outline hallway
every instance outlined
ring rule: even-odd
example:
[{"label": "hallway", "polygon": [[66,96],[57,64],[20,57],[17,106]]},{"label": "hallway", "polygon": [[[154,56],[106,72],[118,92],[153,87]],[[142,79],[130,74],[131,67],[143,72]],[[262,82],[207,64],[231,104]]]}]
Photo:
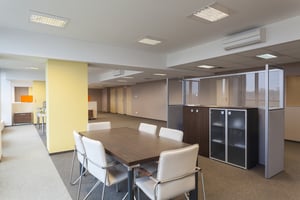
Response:
[{"label": "hallway", "polygon": [[38,134],[34,125],[24,125],[18,126],[6,127],[2,135],[3,157],[0,163],[0,200],[17,200],[21,199],[36,200],[72,200],[56,169],[43,143]]}]

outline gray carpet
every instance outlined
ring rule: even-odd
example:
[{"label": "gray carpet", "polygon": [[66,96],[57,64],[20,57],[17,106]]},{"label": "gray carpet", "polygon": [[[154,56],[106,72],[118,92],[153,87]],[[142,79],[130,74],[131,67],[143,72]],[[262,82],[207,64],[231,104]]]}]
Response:
[{"label": "gray carpet", "polygon": [[17,126],[5,127],[2,135],[3,155],[0,165],[0,200],[18,200],[22,199],[27,200],[72,200],[52,161],[50,158],[33,125],[21,125]]},{"label": "gray carpet", "polygon": [[[205,181],[206,197],[207,200],[271,200],[299,200],[300,198],[300,143],[287,141],[285,143],[285,171],[270,179],[264,179],[264,167],[259,165],[249,170],[245,170],[203,157],[199,155],[199,166],[203,169]],[[68,152],[52,155],[51,156],[52,160],[69,192],[73,199],[75,199],[77,189],[77,185],[73,186],[69,184],[70,165],[71,163],[72,152]],[[92,121],[104,121],[108,120],[112,122],[112,127],[120,127],[124,126],[136,128],[141,121],[156,124],[159,126],[166,126],[165,122],[113,114],[100,114],[98,119]],[[107,189],[106,195],[105,199],[120,199],[126,194],[126,181],[120,185],[120,193],[115,192],[115,187],[111,187]],[[86,176],[83,182],[84,185],[82,195],[86,193],[96,181],[92,176]],[[99,186],[89,199],[91,200],[100,198],[101,186]],[[201,184],[199,184],[199,199],[202,199]],[[178,200],[185,199],[181,196],[175,199]],[[75,170],[78,174],[78,165],[76,165],[77,169]],[[142,199],[147,199],[143,194]],[[45,136],[41,135],[42,139]]]}]

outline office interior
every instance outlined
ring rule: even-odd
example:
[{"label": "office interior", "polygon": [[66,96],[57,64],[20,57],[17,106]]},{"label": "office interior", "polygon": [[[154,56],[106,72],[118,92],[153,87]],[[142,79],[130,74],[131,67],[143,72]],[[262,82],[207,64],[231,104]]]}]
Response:
[{"label": "office interior", "polygon": [[[110,44],[86,40],[77,35],[63,33],[59,30],[24,22],[27,27],[9,25],[3,22],[0,23],[0,63],[1,83],[0,116],[6,126],[14,126],[13,117],[16,112],[33,112],[33,123],[38,123],[34,112],[46,102],[46,119],[47,149],[50,154],[73,150],[74,142],[72,138],[72,129],[85,130],[88,119],[89,102],[96,102],[97,108],[97,113],[106,112],[165,121],[169,122],[169,107],[175,105],[238,106],[243,107],[247,106],[263,108],[263,116],[259,118],[262,125],[266,123],[265,119],[266,103],[273,110],[280,110],[280,123],[276,123],[283,132],[279,133],[280,145],[286,140],[300,142],[299,127],[297,117],[299,113],[300,58],[299,51],[300,45],[299,14],[300,3],[292,0],[281,3],[277,1],[271,14],[261,10],[265,5],[258,1],[251,2],[252,15],[257,11],[259,19],[251,18],[248,13],[249,22],[243,21],[244,25],[240,25],[237,20],[243,20],[242,11],[247,11],[247,5],[239,5],[227,0],[217,2],[223,5],[238,9],[223,25],[221,21],[211,27],[207,24],[187,18],[189,11],[212,2],[207,1],[186,3],[184,19],[220,34],[213,35],[204,39],[199,36],[180,46],[170,47],[163,42],[160,48],[134,45],[130,47],[122,43],[118,44],[116,40]],[[278,79],[275,85],[276,92],[269,92],[268,99],[273,101],[266,101],[265,91],[271,88],[272,79],[260,89],[259,81],[264,83],[265,79],[253,78],[257,98],[255,103],[249,101],[250,94],[245,91],[247,80],[259,73],[265,78],[273,70],[282,70],[282,77]],[[228,36],[242,35],[249,32],[265,37],[259,41],[237,47],[225,47],[223,41]],[[261,147],[261,154],[259,163],[264,165],[269,157],[265,146],[270,140],[264,135],[260,137]],[[33,97],[33,103],[21,103],[16,97],[19,90]],[[277,55],[275,59],[263,60],[254,56],[263,53],[273,53]],[[265,177],[270,178],[285,169],[281,157],[279,169],[273,174]],[[211,70],[195,68],[202,64],[218,66]],[[22,7],[20,13],[27,12],[32,4]],[[35,9],[41,9],[52,13],[50,9],[37,5]],[[152,76],[154,72],[168,74],[165,76]],[[41,66],[41,70],[27,69],[35,66]],[[193,91],[187,95],[188,84]],[[142,4],[140,9],[146,9],[147,5]],[[93,10],[90,4],[83,7]],[[172,40],[184,38],[172,36]],[[220,95],[225,87],[226,95]],[[185,34],[190,35],[187,25]],[[195,34],[199,34],[200,30],[193,30]],[[196,82],[196,89],[192,86],[192,82]],[[268,131],[272,137],[272,126]],[[54,4],[48,8],[56,9]],[[264,126],[260,132],[267,131]],[[181,5],[180,1],[176,1],[176,5]],[[224,30],[230,23],[230,29]],[[14,2],[6,5],[15,6]],[[176,35],[174,31],[168,35]],[[132,80],[125,77],[134,77]],[[24,92],[21,88],[27,88]],[[175,7],[178,12],[179,7]]]}]

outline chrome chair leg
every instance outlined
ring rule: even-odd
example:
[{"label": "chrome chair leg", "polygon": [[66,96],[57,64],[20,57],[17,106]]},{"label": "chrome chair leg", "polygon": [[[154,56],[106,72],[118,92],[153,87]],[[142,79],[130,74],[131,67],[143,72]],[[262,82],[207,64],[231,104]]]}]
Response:
[{"label": "chrome chair leg", "polygon": [[[86,200],[89,196],[94,190],[101,182],[99,179],[96,183],[84,198],[83,200]],[[103,183],[103,187],[102,191],[101,200],[105,199],[104,198],[105,188],[106,185],[107,184]],[[107,179],[107,174],[106,172],[105,179],[106,181]]]},{"label": "chrome chair leg", "polygon": [[123,200],[125,200],[128,195],[128,191],[122,199]]},{"label": "chrome chair leg", "polygon": [[71,185],[75,185],[79,180],[81,176],[86,174],[87,173],[87,169],[83,170],[83,168],[84,168],[82,164],[80,164],[81,168],[80,166],[80,175],[74,180],[72,180],[73,176],[74,167],[74,163],[76,155],[77,154],[76,149],[74,149],[72,161],[71,167],[70,180],[71,181],[69,181]]},{"label": "chrome chair leg", "polygon": [[104,200],[105,188],[106,184],[105,186],[105,183],[103,183],[102,194],[101,200]]},{"label": "chrome chair leg", "polygon": [[[89,192],[84,198],[83,200],[86,200],[89,196],[94,190],[101,182],[102,181],[97,181],[96,183]],[[105,184],[104,185],[105,187]]]},{"label": "chrome chair leg", "polygon": [[[125,200],[128,195],[128,192],[127,192],[122,199],[123,200]],[[134,195],[134,200],[136,200],[136,197]],[[139,196],[138,199],[139,200]]]},{"label": "chrome chair leg", "polygon": [[74,166],[74,162],[76,154],[76,149],[74,149],[73,154],[72,162],[71,166],[70,181],[69,181],[71,185],[72,185],[76,184],[78,180],[76,179],[74,182],[72,179]]},{"label": "chrome chair leg", "polygon": [[[202,188],[203,196],[203,200],[206,200],[205,188],[204,183],[204,177],[202,172],[200,170],[199,174],[200,172],[201,180]],[[185,193],[184,196],[185,194],[185,199],[188,200],[190,199],[190,193]]]},{"label": "chrome chair leg", "polygon": [[83,175],[87,172],[86,168],[85,171],[83,171],[84,167],[83,166],[85,165],[86,159],[85,160],[84,158],[83,163],[81,166],[79,180],[79,182],[77,194],[77,200],[79,200],[80,196],[81,187],[82,179]]}]

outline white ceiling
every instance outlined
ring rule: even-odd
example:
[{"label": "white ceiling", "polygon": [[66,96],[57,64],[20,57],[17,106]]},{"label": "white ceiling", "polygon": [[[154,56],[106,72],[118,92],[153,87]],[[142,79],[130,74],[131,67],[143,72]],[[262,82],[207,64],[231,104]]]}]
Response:
[{"label": "white ceiling", "polygon": [[[242,0],[218,0],[217,2],[231,10],[229,18],[213,23],[205,23],[190,18],[189,15],[204,6],[214,2],[210,0],[190,0],[186,1],[176,0],[151,1],[147,0],[89,0],[85,1],[79,0],[13,0],[1,0],[0,13],[0,27],[72,39],[85,42],[129,49],[142,52],[147,52],[165,55],[204,44],[224,37],[230,34],[255,27],[261,27],[300,15],[300,0],[254,0],[250,1]],[[296,41],[285,44],[275,45],[254,50],[213,58],[204,59],[169,67],[165,69],[151,69],[144,67],[113,65],[106,63],[99,63],[89,62],[89,71],[91,78],[96,80],[90,82],[90,87],[103,87],[113,85],[124,85],[139,82],[162,79],[153,75],[153,73],[167,73],[169,77],[175,77],[205,75],[212,73],[194,68],[200,63],[215,65],[221,67],[213,72],[263,66],[266,62],[254,57],[259,53],[272,52],[281,57],[267,62],[278,65],[285,63],[300,62],[299,52],[300,48],[300,42]],[[44,66],[48,57],[22,56],[0,52],[0,68],[16,69],[37,66]],[[60,29],[28,22],[29,10],[43,12],[68,18],[70,22],[64,29]],[[151,36],[162,40],[162,44],[155,46],[148,46],[136,42],[145,36]],[[96,79],[104,73],[108,76],[122,67],[124,73],[121,77],[111,76],[110,80]],[[118,82],[131,71],[125,71],[130,70],[141,72],[133,75],[134,79],[126,82]],[[288,29],[285,34],[290,34]]]}]

